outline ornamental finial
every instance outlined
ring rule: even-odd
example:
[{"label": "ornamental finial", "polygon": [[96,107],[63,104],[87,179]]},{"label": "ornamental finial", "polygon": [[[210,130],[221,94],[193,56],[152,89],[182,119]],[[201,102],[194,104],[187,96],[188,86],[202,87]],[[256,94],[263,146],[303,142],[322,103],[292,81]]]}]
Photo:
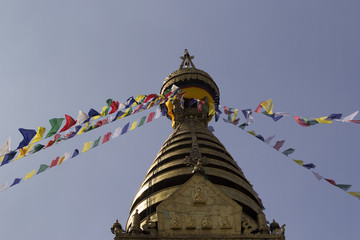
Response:
[{"label": "ornamental finial", "polygon": [[191,67],[195,69],[196,69],[195,65],[193,64],[192,60],[194,57],[195,56],[190,56],[190,55],[187,49],[184,50],[184,55],[183,57],[179,57],[183,60],[181,64],[179,69],[183,69],[185,64],[185,68],[189,68]]}]

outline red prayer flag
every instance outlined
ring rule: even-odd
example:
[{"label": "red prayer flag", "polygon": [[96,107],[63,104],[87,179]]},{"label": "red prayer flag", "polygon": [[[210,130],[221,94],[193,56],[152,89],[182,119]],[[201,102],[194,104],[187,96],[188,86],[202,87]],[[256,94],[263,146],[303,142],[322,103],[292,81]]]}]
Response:
[{"label": "red prayer flag", "polygon": [[297,116],[294,116],[294,118],[298,124],[304,127],[309,127],[310,125],[305,122],[304,119],[301,118]]},{"label": "red prayer flag", "polygon": [[335,186],[336,186],[336,182],[335,181],[330,179],[325,178],[323,178],[331,184]]},{"label": "red prayer flag", "polygon": [[155,112],[151,112],[148,117],[147,123],[151,122],[155,114]]},{"label": "red prayer flag", "polygon": [[66,122],[64,126],[60,131],[61,132],[65,131],[72,127],[72,126],[76,124],[76,121],[70,116],[65,114],[65,116]]},{"label": "red prayer flag", "polygon": [[262,101],[254,111],[254,112],[258,113],[262,112],[261,111],[262,106],[260,105],[265,101]]},{"label": "red prayer flag", "polygon": [[105,135],[104,135],[102,143],[103,144],[111,139],[110,138],[110,137],[112,133],[110,132],[109,132]]},{"label": "red prayer flag", "polygon": [[51,162],[50,168],[51,168],[57,165],[59,158],[58,156],[56,159]]},{"label": "red prayer flag", "polygon": [[282,141],[277,141],[275,145],[272,147],[275,149],[279,151],[279,150],[283,145],[285,142],[285,140],[280,140]]},{"label": "red prayer flag", "polygon": [[111,114],[113,113],[116,112],[119,107],[119,102],[117,101],[112,101],[111,106],[111,111],[108,113]]},{"label": "red prayer flag", "polygon": [[355,123],[360,124],[360,120],[348,120],[351,122]]},{"label": "red prayer flag", "polygon": [[153,99],[158,97],[158,95],[156,94],[151,94],[147,96],[144,102],[145,103],[146,103],[151,100],[153,100]]},{"label": "red prayer flag", "polygon": [[46,148],[52,146],[61,136],[61,134],[57,134],[54,136],[54,140],[50,140],[45,147]]}]

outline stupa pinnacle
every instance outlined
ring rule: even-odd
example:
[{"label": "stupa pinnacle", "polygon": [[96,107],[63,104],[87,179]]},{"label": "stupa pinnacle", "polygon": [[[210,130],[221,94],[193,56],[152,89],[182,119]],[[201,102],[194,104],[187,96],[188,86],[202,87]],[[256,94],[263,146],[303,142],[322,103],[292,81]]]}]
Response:
[{"label": "stupa pinnacle", "polygon": [[160,91],[163,96],[175,89],[182,91],[177,97],[171,98],[160,106],[167,111],[167,115],[171,120],[174,131],[164,143],[149,169],[142,184],[131,205],[129,217],[124,231],[117,221],[111,229],[117,239],[220,239],[285,239],[284,232],[284,225],[280,227],[275,221],[269,226],[266,220],[262,205],[256,193],[240,168],[218,139],[210,131],[207,126],[215,113],[220,100],[219,88],[209,74],[194,67],[193,58],[186,49],[180,67],[166,78]]}]

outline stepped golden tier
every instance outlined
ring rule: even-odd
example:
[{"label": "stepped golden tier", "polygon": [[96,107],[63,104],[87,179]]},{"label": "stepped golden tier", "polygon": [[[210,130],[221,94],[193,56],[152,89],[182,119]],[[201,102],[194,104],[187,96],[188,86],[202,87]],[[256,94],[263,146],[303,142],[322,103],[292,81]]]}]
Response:
[{"label": "stepped golden tier", "polygon": [[193,57],[185,50],[180,68],[169,75],[165,80],[161,89],[160,93],[164,95],[181,89],[180,97],[176,97],[162,104],[161,108],[167,110],[167,115],[171,120],[174,131],[164,143],[149,169],[131,205],[129,217],[124,231],[117,220],[111,229],[115,235],[115,239],[253,239],[285,239],[284,228],[274,221],[270,224],[266,221],[261,202],[240,168],[222,144],[207,127],[208,123],[215,113],[215,109],[221,99],[218,87],[209,74],[196,68],[192,61]]}]

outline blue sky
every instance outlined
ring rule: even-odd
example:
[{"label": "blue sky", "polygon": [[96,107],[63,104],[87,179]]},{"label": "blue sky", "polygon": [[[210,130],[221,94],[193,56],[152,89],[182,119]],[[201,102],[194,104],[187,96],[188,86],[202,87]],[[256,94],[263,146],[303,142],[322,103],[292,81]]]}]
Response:
[{"label": "blue sky", "polygon": [[[49,119],[67,114],[76,117],[79,110],[88,111],[91,107],[100,111],[108,97],[123,102],[129,97],[141,94],[158,93],[166,76],[179,67],[181,55],[186,47],[195,58],[194,62],[197,67],[209,73],[220,87],[220,104],[240,109],[256,107],[261,101],[271,98],[274,103],[274,111],[285,112],[305,117],[320,117],[335,113],[347,115],[359,110],[360,43],[359,16],[360,5],[358,1],[306,1],[57,1],[42,1],[3,1],[0,5],[0,80],[1,84],[0,105],[0,146],[11,136],[13,149],[22,139],[18,128],[36,129],[39,125],[49,128]],[[117,138],[5,191],[0,193],[0,232],[3,239],[113,239],[110,228],[116,218],[124,227],[131,202],[160,147],[172,131],[170,120],[162,118]],[[312,173],[240,129],[222,122],[211,122],[217,136],[237,162],[264,202],[267,220],[275,219],[281,224],[286,224],[286,239],[356,239],[360,209],[359,200],[324,181],[317,181]],[[352,123],[336,123],[302,128],[291,117],[275,122],[263,115],[255,115],[255,123],[248,128],[266,137],[276,134],[276,140],[286,140],[284,147],[296,148],[291,157],[313,163],[320,174],[339,183],[352,184],[352,191],[360,191],[358,134],[359,125]],[[57,156],[83,146],[84,142],[90,141],[151,112],[145,111],[139,114],[92,131],[0,168],[0,184],[26,174],[43,163],[49,163]]]}]

